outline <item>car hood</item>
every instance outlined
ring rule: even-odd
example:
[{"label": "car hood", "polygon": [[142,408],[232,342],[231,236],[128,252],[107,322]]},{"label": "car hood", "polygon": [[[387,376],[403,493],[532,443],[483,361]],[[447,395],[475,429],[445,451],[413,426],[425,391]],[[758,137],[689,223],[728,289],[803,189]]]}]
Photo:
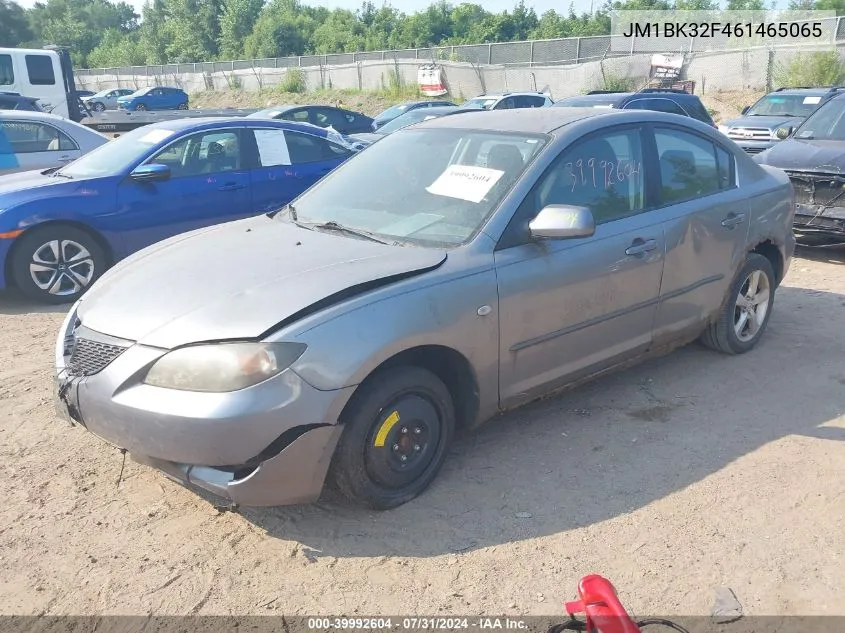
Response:
[{"label": "car hood", "polygon": [[352,237],[300,228],[284,220],[259,216],[182,234],[144,249],[114,267],[90,288],[79,303],[77,315],[85,326],[105,334],[167,349],[194,342],[234,339],[256,339],[308,313],[400,278],[438,268],[446,259],[445,251],[404,246],[390,246]]},{"label": "car hood", "polygon": [[0,210],[36,199],[41,199],[46,196],[61,195],[74,190],[84,181],[53,177],[49,175],[42,175],[41,170],[14,173],[0,176]]},{"label": "car hood", "polygon": [[795,126],[804,119],[800,117],[772,116],[752,116],[750,117],[744,117],[727,121],[722,124],[730,128],[767,128],[773,130],[785,125],[791,125]]},{"label": "car hood", "polygon": [[808,171],[817,171],[829,173],[836,173],[845,172],[845,141],[811,140],[787,139],[766,151],[754,156],[756,162],[787,170]]}]

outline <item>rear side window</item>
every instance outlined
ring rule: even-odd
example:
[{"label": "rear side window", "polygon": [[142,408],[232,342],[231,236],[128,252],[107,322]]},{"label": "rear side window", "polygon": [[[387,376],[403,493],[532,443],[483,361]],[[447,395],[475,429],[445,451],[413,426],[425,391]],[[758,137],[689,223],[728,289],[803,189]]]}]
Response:
[{"label": "rear side window", "polygon": [[0,123],[0,130],[10,144],[14,152],[18,154],[26,154],[53,151],[66,151],[78,149],[77,145],[67,136],[54,127],[41,123],[22,121],[5,121]]},{"label": "rear side window", "polygon": [[348,150],[325,139],[313,135],[285,130],[284,134],[287,144],[290,162],[295,165],[337,159],[350,154]]},{"label": "rear side window", "polygon": [[47,55],[25,55],[25,61],[29,78],[29,83],[33,85],[55,85],[56,80],[53,68],[53,61],[51,57]]},{"label": "rear side window", "polygon": [[524,95],[516,98],[517,100],[517,107],[524,108],[532,108],[541,107],[545,105],[545,98],[537,96],[538,97],[532,96]]},{"label": "rear side window", "polygon": [[703,137],[673,129],[656,129],[655,138],[659,159],[661,182],[660,196],[662,204],[672,204],[709,195],[731,187],[733,179],[731,173],[732,158],[729,153]]},{"label": "rear side window", "polygon": [[16,101],[0,98],[0,110],[11,110],[16,108]]},{"label": "rear side window", "polygon": [[657,111],[681,115],[688,116],[686,111],[673,101],[663,98],[647,98],[645,99],[636,99],[625,105],[623,109],[633,109]]},{"label": "rear side window", "polygon": [[10,85],[14,84],[14,73],[11,56],[7,54],[2,54],[0,57],[0,85]]}]

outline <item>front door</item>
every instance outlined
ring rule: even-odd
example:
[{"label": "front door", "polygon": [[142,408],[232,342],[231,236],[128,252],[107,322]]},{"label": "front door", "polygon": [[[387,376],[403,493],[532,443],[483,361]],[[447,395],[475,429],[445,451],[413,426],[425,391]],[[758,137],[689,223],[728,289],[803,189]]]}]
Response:
[{"label": "front door", "polygon": [[[500,401],[503,407],[512,406],[566,382],[609,366],[645,350],[651,342],[663,268],[664,242],[662,223],[647,209],[645,185],[647,176],[643,160],[643,134],[637,127],[613,128],[583,138],[565,150],[541,178],[522,205],[501,240],[495,256],[500,302]],[[534,241],[527,234],[527,222],[549,204],[583,205],[592,211],[597,225],[594,236],[568,240]]]},{"label": "front door", "polygon": [[654,138],[659,164],[659,214],[663,219],[667,242],[666,262],[661,291],[661,300],[655,325],[655,339],[675,338],[687,331],[693,336],[700,331],[703,321],[709,317],[708,309],[720,306],[738,267],[744,258],[746,241],[750,223],[748,201],[736,185],[733,160],[729,152],[705,136],[684,129],[661,125],[654,127]]},{"label": "front door", "polygon": [[118,195],[119,211],[125,218],[126,231],[123,237],[130,253],[153,243],[183,232],[251,215],[250,180],[242,149],[241,131],[235,127],[201,132],[186,136],[171,143],[145,162],[163,164],[171,168],[171,178],[160,182],[137,182],[128,177],[120,184]]}]

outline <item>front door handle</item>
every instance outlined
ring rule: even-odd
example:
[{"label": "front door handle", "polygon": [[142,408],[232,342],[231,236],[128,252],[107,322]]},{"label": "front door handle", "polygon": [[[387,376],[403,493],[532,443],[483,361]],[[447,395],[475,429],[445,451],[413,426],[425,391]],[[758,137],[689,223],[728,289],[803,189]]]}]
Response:
[{"label": "front door handle", "polygon": [[223,185],[218,188],[219,191],[233,191],[243,189],[247,185],[238,183],[231,182]]},{"label": "front door handle", "polygon": [[74,159],[72,157],[67,155],[63,155],[58,158],[58,162],[65,163],[70,162]]},{"label": "front door handle", "polygon": [[644,240],[640,238],[636,238],[630,247],[626,249],[625,254],[631,256],[639,256],[644,254],[657,248],[657,243],[655,239]]},{"label": "front door handle", "polygon": [[721,222],[721,224],[723,227],[731,229],[745,221],[745,214],[736,214],[732,212],[727,215]]}]

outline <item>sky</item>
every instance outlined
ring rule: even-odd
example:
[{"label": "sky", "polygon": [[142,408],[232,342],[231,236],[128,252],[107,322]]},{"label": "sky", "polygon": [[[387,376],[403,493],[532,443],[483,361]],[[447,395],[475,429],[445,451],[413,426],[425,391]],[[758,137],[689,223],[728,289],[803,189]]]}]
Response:
[{"label": "sky", "polygon": [[[534,8],[538,16],[552,8],[560,13],[568,12],[569,0],[528,0],[525,4]],[[325,6],[329,8],[342,8],[354,11],[360,8],[363,0],[305,0],[305,4]],[[429,0],[395,0],[389,4],[402,11],[408,13],[420,10],[429,6],[433,2]],[[505,10],[512,10],[517,0],[467,0],[482,5],[487,11],[498,12]],[[575,0],[575,8],[578,13],[589,10],[591,0]],[[140,13],[145,0],[125,0],[136,7],[136,12]],[[30,7],[35,4],[35,0],[14,0],[25,7]],[[454,0],[452,4],[459,4],[462,0]],[[375,0],[376,7],[380,5],[379,1]],[[600,3],[596,0],[596,7]]]}]

